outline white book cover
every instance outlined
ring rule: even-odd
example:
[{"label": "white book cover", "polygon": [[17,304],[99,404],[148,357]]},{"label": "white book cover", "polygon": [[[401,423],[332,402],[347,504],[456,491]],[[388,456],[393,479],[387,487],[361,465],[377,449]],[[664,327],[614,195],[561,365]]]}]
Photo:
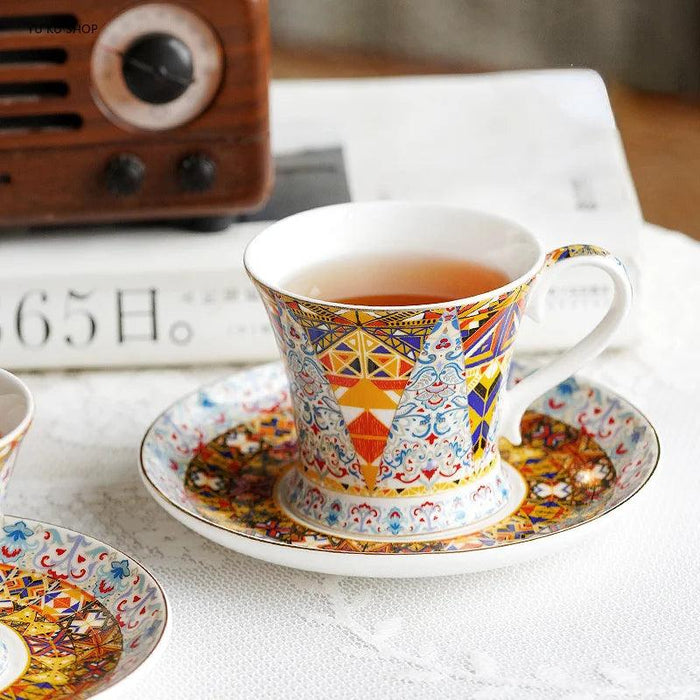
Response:
[{"label": "white book cover", "polygon": [[[276,82],[271,87],[272,140],[279,167],[309,153],[339,153],[350,200],[398,199],[452,203],[493,212],[517,220],[539,235],[548,249],[570,242],[590,242],[606,247],[621,257],[636,278],[635,255],[642,218],[603,80],[588,70],[559,70],[467,76]],[[161,365],[268,360],[277,354],[263,309],[242,268],[243,248],[265,221],[247,221],[220,233],[206,234],[153,227],[4,233],[0,238],[0,365],[11,369]],[[595,270],[559,275],[548,297],[550,315],[541,326],[525,320],[520,339],[521,350],[554,350],[572,343],[603,315],[611,293],[606,280]],[[280,215],[339,194],[297,195],[291,179],[281,177],[267,216]],[[324,182],[324,172],[313,174],[313,163],[299,189]],[[616,338],[617,345],[631,342],[634,332],[633,318]]]}]

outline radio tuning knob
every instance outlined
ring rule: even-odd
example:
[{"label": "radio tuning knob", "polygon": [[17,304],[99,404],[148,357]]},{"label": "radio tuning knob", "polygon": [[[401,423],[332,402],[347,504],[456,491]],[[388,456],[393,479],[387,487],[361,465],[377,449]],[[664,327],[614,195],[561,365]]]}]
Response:
[{"label": "radio tuning knob", "polygon": [[216,163],[206,155],[201,153],[195,153],[186,156],[182,159],[178,167],[178,175],[180,184],[182,189],[189,192],[201,192],[209,190],[214,185],[217,170]]},{"label": "radio tuning knob", "polygon": [[130,154],[120,154],[110,159],[105,169],[106,183],[107,188],[114,196],[127,196],[137,193],[141,188],[145,175],[145,165],[141,159],[134,155]]},{"label": "radio tuning knob", "polygon": [[194,81],[194,72],[192,55],[187,45],[176,37],[163,33],[156,32],[147,34],[139,38],[127,48],[122,57],[122,71],[125,82],[131,93],[144,102],[157,105],[169,103],[180,97]]}]

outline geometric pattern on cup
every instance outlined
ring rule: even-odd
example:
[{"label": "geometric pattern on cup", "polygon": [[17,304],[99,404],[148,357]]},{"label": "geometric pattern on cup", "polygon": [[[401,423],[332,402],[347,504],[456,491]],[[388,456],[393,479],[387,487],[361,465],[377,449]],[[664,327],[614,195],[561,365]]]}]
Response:
[{"label": "geometric pattern on cup", "polygon": [[500,391],[505,387],[510,363],[510,351],[486,364],[467,370],[467,383],[470,387],[468,396],[469,412],[469,422],[472,446],[472,459],[476,465],[490,462],[495,455],[497,427],[500,409],[497,399]]},{"label": "geometric pattern on cup", "polygon": [[525,284],[493,300],[463,307],[459,311],[459,322],[464,352],[466,368],[475,367],[502,355],[512,344],[518,329],[521,318],[525,308],[530,284]]},{"label": "geometric pattern on cup", "polygon": [[[482,475],[494,459],[496,451],[494,438],[498,415],[497,396],[509,369],[510,349],[524,309],[530,285],[526,283],[500,297],[457,307],[419,311],[412,309],[385,311],[346,309],[323,303],[303,302],[264,288],[260,289],[283,356],[298,410],[301,457],[309,476],[332,488],[378,496],[398,496],[407,491],[429,493],[435,488],[458,487]],[[435,373],[435,356],[445,366]],[[436,407],[431,404],[431,397],[441,396]]]},{"label": "geometric pattern on cup", "polygon": [[[423,340],[431,331],[440,314],[432,311],[418,311],[410,309],[396,310],[364,310],[346,309],[323,304],[299,302],[287,297],[287,302],[302,326],[306,329],[310,340],[318,356],[322,356],[326,350],[336,347],[345,337],[360,329],[367,335],[373,337],[390,351],[392,355],[396,354],[412,362],[416,360],[420,352]],[[356,368],[363,373],[368,373],[368,367]]]}]

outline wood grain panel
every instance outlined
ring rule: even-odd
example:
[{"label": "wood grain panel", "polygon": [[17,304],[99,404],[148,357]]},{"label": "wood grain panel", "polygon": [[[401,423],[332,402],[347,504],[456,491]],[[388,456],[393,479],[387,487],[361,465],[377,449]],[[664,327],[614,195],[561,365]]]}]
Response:
[{"label": "wood grain panel", "polygon": [[[269,190],[271,178],[268,110],[269,36],[266,0],[180,0],[176,3],[194,11],[207,20],[215,30],[225,51],[226,65],[221,87],[210,106],[190,123],[164,132],[144,132],[119,126],[96,102],[90,82],[90,57],[100,29],[134,2],[121,0],[1,0],[0,17],[66,12],[75,14],[82,25],[97,25],[99,31],[55,34],[0,32],[0,50],[42,47],[65,48],[68,53],[66,63],[49,65],[0,65],[0,83],[54,80],[65,80],[70,87],[66,98],[49,97],[31,102],[0,99],[0,117],[57,113],[77,113],[83,118],[82,128],[72,131],[0,131],[0,174],[10,181],[0,185],[0,226],[134,219],[153,219],[224,214],[251,209],[263,202]],[[146,178],[140,194],[118,199],[104,187],[103,171],[110,156],[121,153],[134,153],[146,163]],[[178,186],[177,165],[184,155],[204,151],[217,162],[217,184],[206,193],[184,193]]]}]

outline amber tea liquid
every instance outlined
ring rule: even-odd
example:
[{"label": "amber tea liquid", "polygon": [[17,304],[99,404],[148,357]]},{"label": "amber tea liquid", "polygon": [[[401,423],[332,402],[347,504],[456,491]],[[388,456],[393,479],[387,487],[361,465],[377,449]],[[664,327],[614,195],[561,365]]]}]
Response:
[{"label": "amber tea liquid", "polygon": [[491,291],[507,284],[511,279],[501,271],[472,261],[449,258],[390,254],[385,256],[361,256],[338,259],[309,267],[284,282],[284,287],[294,293],[326,301],[354,305],[381,306],[411,306],[449,302]]}]

